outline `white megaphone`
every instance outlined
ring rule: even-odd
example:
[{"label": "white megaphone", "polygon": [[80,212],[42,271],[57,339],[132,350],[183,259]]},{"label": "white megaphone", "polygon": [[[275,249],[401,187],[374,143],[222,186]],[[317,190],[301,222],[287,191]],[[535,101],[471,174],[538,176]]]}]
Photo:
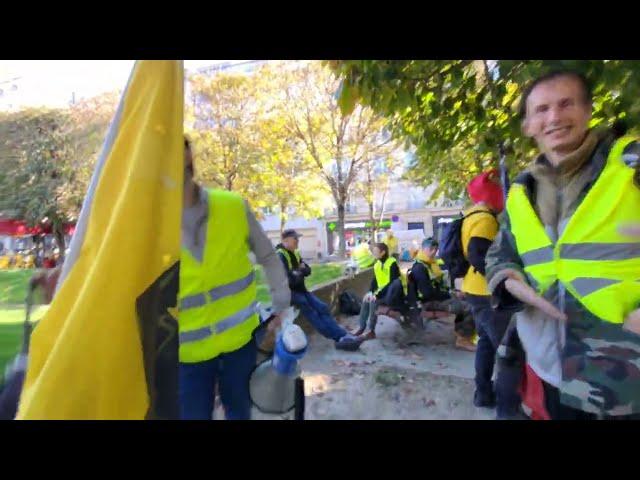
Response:
[{"label": "white megaphone", "polygon": [[291,307],[284,313],[281,330],[278,334],[273,355],[258,365],[251,374],[249,382],[250,397],[253,403],[261,412],[269,414],[283,414],[292,410],[296,405],[296,378],[301,374],[298,362],[305,354],[308,344],[306,336],[300,327],[292,323],[298,313]]}]

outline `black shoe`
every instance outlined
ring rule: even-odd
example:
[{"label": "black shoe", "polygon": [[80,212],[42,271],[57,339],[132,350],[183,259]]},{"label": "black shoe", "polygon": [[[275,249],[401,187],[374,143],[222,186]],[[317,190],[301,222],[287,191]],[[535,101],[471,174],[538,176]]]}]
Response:
[{"label": "black shoe", "polygon": [[420,312],[420,310],[416,309],[411,309],[408,314],[409,324],[411,326],[417,329],[422,330],[424,329],[424,327]]},{"label": "black shoe", "polygon": [[485,396],[487,395],[480,395],[477,389],[474,393],[473,403],[475,407],[482,408],[496,408],[496,400],[495,395]]}]

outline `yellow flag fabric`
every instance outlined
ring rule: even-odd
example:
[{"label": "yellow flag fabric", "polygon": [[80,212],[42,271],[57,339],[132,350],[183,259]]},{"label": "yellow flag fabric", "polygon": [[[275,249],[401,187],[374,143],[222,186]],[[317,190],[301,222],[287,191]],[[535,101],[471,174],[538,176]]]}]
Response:
[{"label": "yellow flag fabric", "polygon": [[[160,279],[167,279],[167,272],[177,268],[180,251],[180,223],[182,199],[183,147],[183,61],[137,61],[99,157],[55,295],[49,310],[34,330],[30,346],[28,369],[17,419],[149,419],[156,387],[144,350],[160,338],[144,338],[145,324],[151,316],[140,314],[154,302],[140,301]],[[175,297],[166,304],[175,305]],[[173,290],[177,294],[177,280]]]}]

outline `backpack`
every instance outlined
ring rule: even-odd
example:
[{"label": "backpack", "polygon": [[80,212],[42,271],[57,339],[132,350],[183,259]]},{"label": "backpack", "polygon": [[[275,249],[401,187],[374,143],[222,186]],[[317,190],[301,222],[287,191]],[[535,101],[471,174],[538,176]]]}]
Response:
[{"label": "backpack", "polygon": [[462,226],[465,219],[477,213],[489,213],[495,218],[494,213],[483,210],[473,212],[466,216],[462,216],[447,225],[443,228],[439,252],[439,256],[444,262],[445,269],[448,270],[451,279],[461,278],[465,276],[469,269],[470,265],[463,252],[462,237]]},{"label": "backpack", "polygon": [[361,301],[353,292],[349,291],[345,291],[340,294],[339,299],[339,309],[340,313],[347,315],[359,315],[362,306]]}]

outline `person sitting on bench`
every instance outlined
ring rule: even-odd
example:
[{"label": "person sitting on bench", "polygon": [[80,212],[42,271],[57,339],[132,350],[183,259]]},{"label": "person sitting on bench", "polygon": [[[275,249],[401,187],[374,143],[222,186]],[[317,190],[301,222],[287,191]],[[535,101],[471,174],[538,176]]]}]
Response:
[{"label": "person sitting on bench", "polygon": [[406,307],[404,299],[404,291],[402,283],[400,270],[397,261],[394,257],[389,255],[389,249],[387,245],[383,243],[376,243],[372,249],[373,253],[377,260],[374,266],[374,277],[371,284],[369,292],[363,297],[363,303],[360,315],[360,328],[354,335],[362,335],[365,331],[368,325],[369,331],[363,338],[366,340],[376,338],[375,329],[377,322],[377,310],[378,306],[383,305],[399,311],[402,314],[406,313]]},{"label": "person sitting on bench", "polygon": [[451,295],[446,289],[442,281],[442,273],[439,268],[435,257],[438,249],[438,243],[430,238],[422,241],[422,247],[416,256],[415,262],[407,273],[407,301],[409,308],[409,319],[412,325],[422,328],[421,310],[445,312],[455,315],[454,329],[456,336],[456,347],[471,351],[475,350],[472,340],[475,330],[471,306],[462,300]]}]

